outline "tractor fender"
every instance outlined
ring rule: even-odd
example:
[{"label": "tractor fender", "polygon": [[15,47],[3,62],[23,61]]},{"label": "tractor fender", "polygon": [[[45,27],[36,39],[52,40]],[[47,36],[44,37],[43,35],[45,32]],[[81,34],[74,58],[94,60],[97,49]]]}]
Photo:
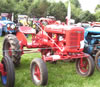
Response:
[{"label": "tractor fender", "polygon": [[17,32],[16,35],[16,36],[19,41],[20,45],[22,45],[26,46],[27,44],[27,40],[25,35],[21,32]]},{"label": "tractor fender", "polygon": [[36,34],[36,30],[30,27],[26,26],[20,26],[19,29],[19,31],[25,34]]}]

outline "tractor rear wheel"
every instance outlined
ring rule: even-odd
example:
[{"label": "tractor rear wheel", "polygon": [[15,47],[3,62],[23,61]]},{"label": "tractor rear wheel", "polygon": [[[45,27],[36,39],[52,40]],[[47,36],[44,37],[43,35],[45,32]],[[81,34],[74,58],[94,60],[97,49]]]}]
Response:
[{"label": "tractor rear wheel", "polygon": [[48,73],[46,65],[42,59],[38,58],[34,59],[33,59],[31,64],[30,67],[31,71],[31,75],[33,83],[35,83],[35,85],[42,85],[43,86],[47,84],[48,80]]},{"label": "tractor rear wheel", "polygon": [[81,58],[77,59],[76,62],[76,69],[77,73],[84,77],[91,76],[93,74],[95,67],[95,65],[92,57],[90,56],[87,58],[83,58],[81,62]]},{"label": "tractor rear wheel", "polygon": [[100,71],[100,52],[99,50],[96,54],[95,58],[95,62],[97,70]]},{"label": "tractor rear wheel", "polygon": [[1,73],[1,78],[2,84],[6,87],[14,87],[15,80],[15,76],[14,67],[12,60],[8,57],[4,57],[1,62],[2,63],[4,67],[4,72],[7,74],[3,76]]},{"label": "tractor rear wheel", "polygon": [[21,54],[19,42],[15,35],[9,34],[5,36],[3,43],[3,56],[9,56],[12,60],[16,66],[20,64]]}]

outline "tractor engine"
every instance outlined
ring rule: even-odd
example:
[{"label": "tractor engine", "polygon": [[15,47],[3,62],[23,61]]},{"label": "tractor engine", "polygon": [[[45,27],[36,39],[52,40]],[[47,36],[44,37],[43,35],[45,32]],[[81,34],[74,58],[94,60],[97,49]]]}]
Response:
[{"label": "tractor engine", "polygon": [[66,30],[66,51],[69,52],[82,52],[84,47],[84,32],[83,28],[79,27],[73,27],[71,28]]},{"label": "tractor engine", "polygon": [[46,44],[52,48],[54,52],[56,52],[60,54],[61,53],[75,53],[82,52],[84,47],[84,29],[81,27],[72,26],[62,25],[47,25],[44,30],[45,30],[47,34],[43,34],[43,38],[44,36],[48,38],[44,41],[48,42]]}]

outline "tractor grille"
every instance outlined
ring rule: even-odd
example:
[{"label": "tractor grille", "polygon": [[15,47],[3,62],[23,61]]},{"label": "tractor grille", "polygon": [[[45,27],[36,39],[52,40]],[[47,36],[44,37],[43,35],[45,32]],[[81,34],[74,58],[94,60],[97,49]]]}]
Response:
[{"label": "tractor grille", "polygon": [[70,48],[69,46],[70,49],[75,49],[77,47],[78,41],[77,43],[78,39],[78,33],[71,32],[73,33],[70,34],[70,39],[69,41],[70,45],[69,43]]},{"label": "tractor grille", "polygon": [[80,48],[80,41],[83,40],[84,40],[84,33],[80,31],[74,31],[70,33],[69,38],[69,49],[76,49]]}]

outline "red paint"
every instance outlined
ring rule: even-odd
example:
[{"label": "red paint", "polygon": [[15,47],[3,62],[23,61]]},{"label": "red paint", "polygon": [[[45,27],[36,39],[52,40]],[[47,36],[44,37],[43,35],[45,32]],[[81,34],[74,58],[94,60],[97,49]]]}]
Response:
[{"label": "red paint", "polygon": [[4,66],[1,62],[0,65],[0,74],[1,72],[2,76],[5,76],[7,74],[4,70]]},{"label": "red paint", "polygon": [[36,64],[35,68],[35,72],[34,74],[38,79],[39,81],[40,79],[40,70],[38,66]]},{"label": "red paint", "polygon": [[80,63],[80,67],[79,67],[81,72],[86,73],[88,70],[88,66],[89,68],[88,62],[86,58],[84,59],[85,58],[81,58]]},{"label": "red paint", "polygon": [[17,32],[16,35],[17,39],[18,39],[20,44],[24,46],[25,45],[26,47],[27,43],[27,40],[25,36],[22,32]]}]

